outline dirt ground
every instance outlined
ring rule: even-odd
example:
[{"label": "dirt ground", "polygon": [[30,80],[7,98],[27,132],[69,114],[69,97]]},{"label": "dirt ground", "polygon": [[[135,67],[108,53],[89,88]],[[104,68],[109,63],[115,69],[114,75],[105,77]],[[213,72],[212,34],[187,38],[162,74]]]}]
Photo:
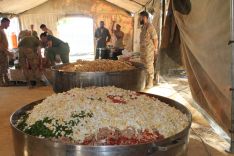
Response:
[{"label": "dirt ground", "polygon": [[[200,113],[195,110],[190,104],[192,100],[189,89],[187,85],[186,80],[176,81],[169,81],[171,82],[163,81],[157,86],[151,89],[146,91],[155,94],[159,94],[173,99],[178,101],[186,106],[192,112],[193,116],[193,122],[190,134],[189,148],[188,152],[188,156],[227,156],[232,155],[223,151],[230,146],[225,140],[221,138],[216,134],[214,132],[207,122]],[[54,93],[51,87],[42,87],[34,89],[29,89],[26,87],[6,87],[4,88],[0,88],[0,124],[1,122],[0,131],[0,156],[14,156],[13,143],[9,121],[10,115],[19,108],[29,103],[46,97]]]}]

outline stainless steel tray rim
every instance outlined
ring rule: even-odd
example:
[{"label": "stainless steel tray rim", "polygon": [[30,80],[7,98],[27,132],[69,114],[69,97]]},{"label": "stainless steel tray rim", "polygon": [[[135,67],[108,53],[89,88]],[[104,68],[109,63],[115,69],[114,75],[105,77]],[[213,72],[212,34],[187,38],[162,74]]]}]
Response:
[{"label": "stainless steel tray rim", "polygon": [[[139,69],[144,70],[147,68],[143,66],[140,66],[136,67],[135,65],[135,68],[130,70],[117,71],[111,72],[103,72],[105,71],[101,72],[100,71],[94,72],[86,72],[76,71],[72,72],[66,71],[61,71],[55,68],[57,68],[61,66],[65,66],[65,65],[70,63],[65,63],[67,64],[64,64],[53,66],[51,68],[52,71],[55,71],[60,73],[73,74],[87,73],[88,74],[102,74],[117,73],[128,73],[132,71],[138,71]],[[136,62],[131,62],[136,65],[141,65],[140,63]]]},{"label": "stainless steel tray rim", "polygon": [[[10,123],[12,128],[22,135],[26,137],[30,138],[34,140],[40,141],[50,145],[57,144],[57,147],[62,148],[77,149],[86,150],[91,148],[92,149],[100,148],[103,149],[108,150],[112,149],[111,150],[118,148],[119,149],[131,148],[135,148],[141,146],[145,146],[150,147],[160,145],[166,142],[172,142],[176,140],[181,136],[185,135],[188,130],[189,132],[189,130],[191,126],[192,116],[190,112],[186,107],[171,99],[156,95],[158,97],[166,99],[167,99],[170,101],[174,101],[174,104],[177,105],[181,105],[180,107],[184,108],[183,109],[183,113],[185,113],[188,119],[189,124],[180,132],[176,134],[166,138],[160,141],[154,142],[156,141],[149,142],[149,143],[130,145],[100,145],[96,146],[86,145],[81,145],[73,144],[63,143],[59,141],[53,141],[49,139],[41,138],[35,136],[29,135],[18,129],[13,122],[13,117],[17,112],[21,111],[26,107],[33,105],[33,107],[37,104],[43,100],[44,99],[36,101],[22,107],[12,114],[10,118]],[[142,93],[144,94],[152,96],[156,96],[155,95],[146,93]],[[172,105],[168,104],[166,105],[170,105],[170,106]],[[173,107],[177,109],[179,108]]]}]

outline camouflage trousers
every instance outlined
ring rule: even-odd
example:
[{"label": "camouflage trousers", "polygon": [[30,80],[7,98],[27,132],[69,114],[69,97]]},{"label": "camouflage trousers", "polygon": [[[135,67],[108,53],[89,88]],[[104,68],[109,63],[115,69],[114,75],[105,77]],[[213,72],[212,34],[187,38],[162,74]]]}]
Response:
[{"label": "camouflage trousers", "polygon": [[23,72],[27,82],[29,83],[30,81],[35,80],[38,82],[40,82],[42,74],[39,67],[40,67],[40,58],[37,54],[36,49],[26,48],[19,48],[19,61],[20,65],[23,69]]},{"label": "camouflage trousers", "polygon": [[0,51],[0,85],[4,84],[5,82],[5,84],[9,82],[8,73],[8,56],[2,51]]},{"label": "camouflage trousers", "polygon": [[62,63],[69,63],[69,55],[70,49],[68,44],[66,43],[62,43],[58,46],[60,47],[51,47],[46,49],[46,58],[50,61],[51,65],[55,65],[56,59],[56,55],[59,55],[61,59]]},{"label": "camouflage trousers", "polygon": [[146,86],[149,85],[153,85],[154,75],[154,56],[153,54],[151,55],[141,55],[141,62],[145,65],[146,71]]}]

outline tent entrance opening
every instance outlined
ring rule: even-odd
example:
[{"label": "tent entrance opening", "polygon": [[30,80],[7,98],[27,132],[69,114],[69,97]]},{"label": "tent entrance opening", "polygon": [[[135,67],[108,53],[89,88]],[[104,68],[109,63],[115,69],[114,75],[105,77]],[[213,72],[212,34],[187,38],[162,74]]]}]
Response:
[{"label": "tent entrance opening", "polygon": [[78,59],[92,60],[94,57],[94,40],[93,23],[93,19],[88,17],[82,17],[76,16],[74,17],[67,17],[60,20],[59,19],[58,26],[58,34],[59,38],[66,42],[68,42],[70,47],[70,61],[73,62],[77,60]]}]

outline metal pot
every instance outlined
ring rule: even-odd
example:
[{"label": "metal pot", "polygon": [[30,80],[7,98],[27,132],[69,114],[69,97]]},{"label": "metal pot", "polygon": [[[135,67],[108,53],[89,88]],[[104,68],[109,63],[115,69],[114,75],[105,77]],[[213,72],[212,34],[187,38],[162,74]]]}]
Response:
[{"label": "metal pot", "polygon": [[41,102],[42,100],[34,102],[25,106],[13,113],[10,119],[11,124],[14,143],[15,155],[18,156],[184,156],[187,154],[188,142],[188,137],[192,119],[191,114],[186,107],[177,102],[167,98],[155,95],[147,94],[147,95],[155,97],[173,107],[174,107],[182,112],[187,116],[189,120],[189,124],[184,130],[179,133],[175,135],[165,139],[159,142],[152,142],[145,144],[131,145],[97,146],[91,146],[70,144],[66,144],[59,142],[54,142],[47,139],[42,139],[32,136],[28,135],[16,128],[15,124],[18,120],[22,114],[29,110],[33,109],[33,107]]},{"label": "metal pot", "polygon": [[145,73],[145,68],[143,64],[135,62],[131,63],[137,68],[132,70],[127,71],[115,72],[69,72],[59,71],[58,69],[66,64],[54,66],[52,67],[53,77],[53,88],[54,92],[58,93],[70,90],[71,89],[77,87],[81,88],[93,86],[114,86],[125,89],[137,91],[141,91],[144,89],[145,85],[146,74]]}]

